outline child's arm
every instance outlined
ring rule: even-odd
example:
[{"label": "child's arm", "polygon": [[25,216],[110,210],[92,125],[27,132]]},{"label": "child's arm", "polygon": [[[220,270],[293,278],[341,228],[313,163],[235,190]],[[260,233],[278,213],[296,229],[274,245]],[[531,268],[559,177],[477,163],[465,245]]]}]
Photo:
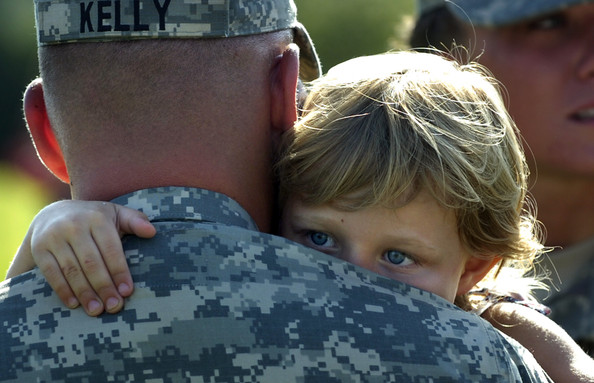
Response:
[{"label": "child's arm", "polygon": [[120,237],[125,234],[134,234],[140,237],[149,238],[155,235],[155,229],[144,214],[138,211],[121,206],[105,202],[73,201],[60,201],[46,207],[36,216],[8,271],[7,279],[29,270],[37,265],[51,286],[65,305],[73,309],[81,303],[88,314],[93,316],[101,314],[105,310],[112,313],[120,310],[123,306],[123,298],[131,295],[133,287],[132,280],[124,255]]},{"label": "child's arm", "polygon": [[555,382],[594,382],[594,360],[587,355],[560,326],[544,315],[528,307],[512,303],[502,302],[491,307],[483,316],[502,332],[513,338],[529,350],[538,362]]}]

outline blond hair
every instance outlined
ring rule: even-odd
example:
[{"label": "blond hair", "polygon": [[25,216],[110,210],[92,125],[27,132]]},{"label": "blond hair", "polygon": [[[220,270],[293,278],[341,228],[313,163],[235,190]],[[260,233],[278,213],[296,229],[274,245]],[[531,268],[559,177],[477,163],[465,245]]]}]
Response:
[{"label": "blond hair", "polygon": [[486,258],[501,257],[500,268],[509,267],[526,271],[531,270],[534,258],[544,250],[538,235],[538,226],[527,202],[527,184],[528,170],[516,128],[506,109],[496,82],[480,65],[472,63],[463,65],[433,54],[404,51],[354,59],[335,67],[324,77],[312,83],[302,109],[302,117],[287,142],[277,168],[280,179],[281,201],[290,193],[313,205],[332,203],[344,209],[355,210],[374,205],[381,205],[397,208],[396,201],[410,201],[419,190],[427,190],[443,206],[455,211],[461,242],[474,253]]}]

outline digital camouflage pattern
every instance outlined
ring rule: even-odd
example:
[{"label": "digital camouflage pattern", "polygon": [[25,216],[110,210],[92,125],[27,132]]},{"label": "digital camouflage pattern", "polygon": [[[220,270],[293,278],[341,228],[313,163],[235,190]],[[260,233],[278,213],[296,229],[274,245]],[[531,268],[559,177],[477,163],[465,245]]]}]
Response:
[{"label": "digital camouflage pattern", "polygon": [[124,246],[135,284],[135,290],[121,313],[88,318],[82,309],[70,310],[64,307],[36,269],[0,284],[0,381],[21,382],[326,382],[543,382],[550,381],[526,350],[494,329],[478,316],[464,312],[437,296],[380,276],[278,237],[257,232],[254,223],[240,206],[222,194],[192,188],[160,188],[135,192],[114,201],[144,211],[156,226],[158,234],[152,240],[125,237]]},{"label": "digital camouflage pattern", "polygon": [[295,33],[295,42],[300,48],[300,72],[302,79],[309,81],[321,76],[321,66],[311,40],[305,28],[296,20],[297,11],[293,0],[104,0],[100,1],[86,0],[34,0],[39,46],[63,43],[123,40],[154,38],[222,38],[257,34],[287,29],[293,29]]},{"label": "digital camouflage pattern", "polygon": [[550,318],[564,328],[568,333],[590,356],[594,357],[594,238],[569,247],[565,250],[557,250],[549,254],[546,266],[552,273],[552,287],[548,294],[544,294],[540,297],[551,309]]},{"label": "digital camouflage pattern", "polygon": [[461,20],[465,22],[470,22],[478,26],[500,26],[507,25],[526,20],[535,18],[571,6],[593,2],[594,0],[446,0],[417,0],[419,15],[436,7],[445,5],[455,15]]}]

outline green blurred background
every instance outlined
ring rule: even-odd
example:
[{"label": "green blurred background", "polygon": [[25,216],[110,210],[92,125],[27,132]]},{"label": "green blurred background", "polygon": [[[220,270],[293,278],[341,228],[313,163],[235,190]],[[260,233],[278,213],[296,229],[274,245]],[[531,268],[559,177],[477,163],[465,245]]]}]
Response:
[{"label": "green blurred background", "polygon": [[[3,32],[0,36],[0,109],[2,120],[0,127],[0,280],[3,279],[11,259],[19,246],[33,217],[42,207],[54,200],[68,198],[68,187],[55,179],[41,164],[28,137],[22,115],[22,94],[27,84],[37,76],[36,40],[32,0],[0,0],[0,23],[3,27]],[[411,22],[414,9],[414,0],[295,0],[298,8],[299,19],[307,28],[315,44],[325,70],[338,63],[356,56],[372,54],[405,47],[406,32]]]}]

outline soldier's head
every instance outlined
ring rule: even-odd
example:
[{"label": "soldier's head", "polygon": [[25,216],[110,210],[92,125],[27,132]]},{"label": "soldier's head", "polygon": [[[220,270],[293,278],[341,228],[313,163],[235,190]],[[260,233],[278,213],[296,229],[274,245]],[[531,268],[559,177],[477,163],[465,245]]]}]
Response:
[{"label": "soldier's head", "polygon": [[[41,80],[34,81],[25,95],[25,112],[30,130],[42,160],[62,180],[71,182],[75,198],[106,199],[123,192],[145,187],[174,184],[228,190],[228,183],[242,183],[246,189],[268,182],[271,159],[271,137],[292,126],[296,115],[295,92],[298,74],[307,81],[320,75],[320,65],[306,29],[297,21],[294,0],[230,1],[149,0],[96,1],[35,0]],[[126,187],[118,187],[104,179],[97,183],[98,175],[106,172]]]}]

